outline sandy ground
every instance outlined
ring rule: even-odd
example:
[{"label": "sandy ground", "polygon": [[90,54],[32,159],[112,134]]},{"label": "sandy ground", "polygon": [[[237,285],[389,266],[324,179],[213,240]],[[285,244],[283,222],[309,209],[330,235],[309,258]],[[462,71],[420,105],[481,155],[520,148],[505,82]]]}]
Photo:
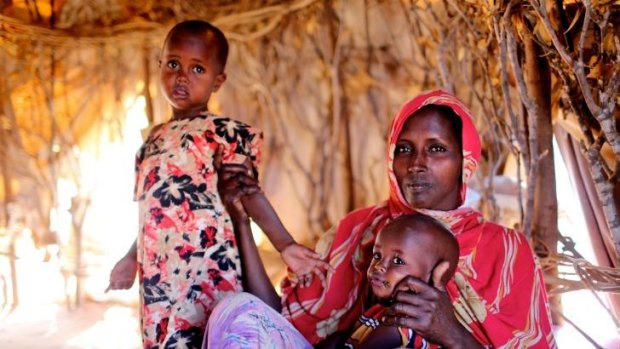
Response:
[{"label": "sandy ground", "polygon": [[21,348],[35,349],[52,348],[131,349],[136,349],[140,347],[139,326],[136,309],[128,306],[110,303],[99,303],[89,302],[74,310],[69,310],[66,306],[52,303],[35,306],[20,306],[0,320],[0,341],[2,348]]},{"label": "sandy ground", "polygon": [[[136,286],[129,290],[104,293],[112,263],[98,263],[98,267],[91,268],[82,285],[86,299],[77,307],[75,303],[75,279],[71,277],[67,278],[62,274],[62,263],[57,260],[43,262],[41,257],[33,254],[20,259],[17,264],[19,305],[11,310],[11,291],[8,265],[5,258],[0,258],[0,349],[54,349],[58,348],[77,349],[139,349],[141,345],[138,312],[138,290]],[[264,253],[263,257],[269,263],[268,274],[275,279],[281,279],[284,269],[278,255],[273,253]],[[4,293],[5,287],[8,293],[7,300]]]},{"label": "sandy ground", "polygon": [[131,349],[140,348],[140,340],[137,299],[138,291],[134,288],[130,290],[104,294],[106,279],[90,277],[83,285],[87,298],[77,307],[75,300],[75,279],[63,277],[61,263],[55,260],[45,262],[33,255],[18,260],[17,266],[18,274],[18,306],[13,309],[11,305],[12,299],[8,272],[4,259],[0,260],[0,289],[8,289],[8,299],[4,299],[4,292],[0,292],[0,348],[14,349],[90,348]]}]

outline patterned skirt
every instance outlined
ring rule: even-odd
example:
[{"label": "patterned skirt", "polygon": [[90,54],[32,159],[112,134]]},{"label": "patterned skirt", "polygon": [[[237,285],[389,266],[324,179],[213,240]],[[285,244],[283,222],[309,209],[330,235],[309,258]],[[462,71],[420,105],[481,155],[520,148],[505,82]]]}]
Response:
[{"label": "patterned skirt", "polygon": [[255,348],[276,349],[312,349],[313,347],[293,325],[280,314],[252,294],[246,293],[237,293],[221,300],[214,309],[209,319],[203,343],[203,349],[251,349]]}]

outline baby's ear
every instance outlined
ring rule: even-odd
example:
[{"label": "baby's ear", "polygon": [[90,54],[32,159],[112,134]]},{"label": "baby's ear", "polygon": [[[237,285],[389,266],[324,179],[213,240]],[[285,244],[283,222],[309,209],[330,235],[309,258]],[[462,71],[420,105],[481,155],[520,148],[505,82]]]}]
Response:
[{"label": "baby's ear", "polygon": [[450,262],[444,260],[437,264],[437,266],[433,269],[432,276],[432,286],[441,291],[445,291],[445,286],[448,280],[447,280],[446,274],[450,268]]}]

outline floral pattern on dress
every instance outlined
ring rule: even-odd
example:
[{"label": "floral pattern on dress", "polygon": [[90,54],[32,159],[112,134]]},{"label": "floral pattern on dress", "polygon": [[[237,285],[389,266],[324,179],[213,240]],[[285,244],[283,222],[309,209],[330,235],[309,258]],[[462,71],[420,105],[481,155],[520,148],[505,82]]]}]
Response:
[{"label": "floral pattern on dress", "polygon": [[211,114],[202,114],[191,118],[174,120],[154,128],[136,155],[136,179],[134,197],[139,203],[140,229],[138,236],[138,252],[143,348],[200,348],[205,326],[215,304],[227,295],[241,291],[241,271],[238,251],[230,218],[226,212],[217,192],[217,174],[213,167],[213,157],[219,145],[224,147],[223,159],[248,158],[257,166],[260,159],[260,149],[263,134],[257,129],[232,119]]}]

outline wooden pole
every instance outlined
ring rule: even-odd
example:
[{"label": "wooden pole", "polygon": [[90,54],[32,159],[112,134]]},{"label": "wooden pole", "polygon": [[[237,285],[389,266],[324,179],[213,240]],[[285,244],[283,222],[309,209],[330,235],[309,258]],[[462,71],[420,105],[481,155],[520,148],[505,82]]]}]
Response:
[{"label": "wooden pole", "polygon": [[[547,252],[556,252],[558,240],[558,207],[555,183],[555,174],[553,144],[553,135],[551,103],[551,72],[547,61],[542,55],[541,51],[530,33],[522,33],[525,54],[524,73],[528,93],[537,106],[538,116],[534,121],[536,125],[530,128],[535,131],[529,134],[529,137],[537,137],[538,149],[531,151],[531,156],[538,156],[538,175],[536,179],[534,193],[534,211],[527,213],[533,215],[532,240],[542,242],[548,249],[537,249],[537,254],[541,257],[546,257]],[[561,300],[559,296],[554,296],[549,299],[552,307],[557,311],[561,311]],[[545,273],[558,277],[557,266],[551,266],[549,270],[545,270]],[[555,325],[562,321],[555,311],[552,315]]]}]

